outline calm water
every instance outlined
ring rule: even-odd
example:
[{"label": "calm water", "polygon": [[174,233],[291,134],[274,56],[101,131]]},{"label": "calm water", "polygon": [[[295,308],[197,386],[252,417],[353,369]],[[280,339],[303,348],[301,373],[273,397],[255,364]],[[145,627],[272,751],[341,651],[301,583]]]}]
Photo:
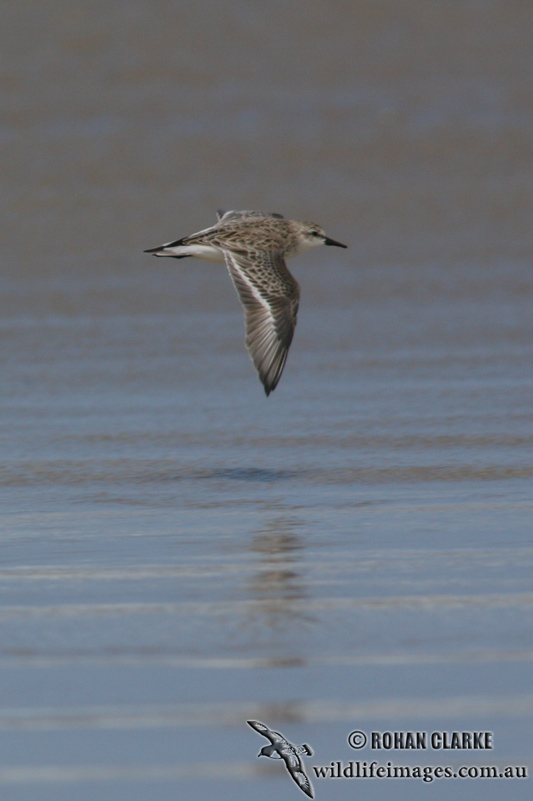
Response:
[{"label": "calm water", "polygon": [[[266,3],[68,2],[5,4],[2,10],[2,260],[0,334],[2,389],[0,487],[0,794],[2,800],[223,798],[304,798],[279,764],[255,758],[264,741],[244,723],[254,718],[315,749],[305,766],[374,759],[399,765],[528,765],[531,759],[532,682],[533,328],[532,9],[510,2]],[[141,250],[211,224],[217,208],[261,208],[316,221],[350,250],[321,249],[290,263],[303,289],[298,326],[283,380],[267,401],[244,350],[241,311],[223,266],[149,259]],[[529,780],[314,780],[316,799],[529,799]],[[493,751],[353,751],[345,738],[352,731],[493,731]]]}]

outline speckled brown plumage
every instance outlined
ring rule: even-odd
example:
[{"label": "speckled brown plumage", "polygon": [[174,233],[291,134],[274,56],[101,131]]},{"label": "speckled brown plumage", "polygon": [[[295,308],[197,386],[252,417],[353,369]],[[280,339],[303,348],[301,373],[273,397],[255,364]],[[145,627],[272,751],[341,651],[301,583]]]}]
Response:
[{"label": "speckled brown plumage", "polygon": [[283,370],[295,329],[299,300],[299,285],[286,267],[285,259],[322,244],[345,246],[326,237],[322,229],[314,223],[285,220],[281,215],[252,211],[232,211],[224,213],[219,211],[217,224],[194,234],[147,251],[153,255],[183,258],[190,256],[225,263],[244,309],[246,333],[246,346],[267,395],[277,386]]}]

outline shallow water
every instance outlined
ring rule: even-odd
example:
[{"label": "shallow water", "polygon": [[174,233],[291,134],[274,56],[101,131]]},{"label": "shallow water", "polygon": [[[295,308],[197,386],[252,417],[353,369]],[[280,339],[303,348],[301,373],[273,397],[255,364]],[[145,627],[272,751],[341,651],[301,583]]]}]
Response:
[{"label": "shallow water", "polygon": [[[531,105],[530,10],[508,3],[304,4],[197,3],[176,8],[162,1],[95,4],[55,2],[3,8],[5,114],[0,136],[5,155],[0,334],[3,371],[0,482],[0,786],[2,799],[132,799],[300,797],[280,765],[255,758],[264,741],[244,723],[255,718],[314,750],[305,767],[355,759],[402,765],[527,765],[531,752],[533,386]],[[267,400],[244,350],[241,312],[223,266],[149,259],[141,250],[208,225],[219,207],[262,208],[316,221],[350,250],[320,249],[290,263],[303,289],[298,328],[281,384]],[[493,751],[353,751],[345,739],[353,731],[493,731]],[[316,798],[427,798],[423,780],[314,780]],[[441,780],[430,785],[435,799],[526,799],[529,781]]]}]

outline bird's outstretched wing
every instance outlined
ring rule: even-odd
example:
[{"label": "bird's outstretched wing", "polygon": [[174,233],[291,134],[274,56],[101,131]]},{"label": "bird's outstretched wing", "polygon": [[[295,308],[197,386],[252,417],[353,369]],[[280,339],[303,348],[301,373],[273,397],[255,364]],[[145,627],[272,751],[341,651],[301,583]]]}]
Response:
[{"label": "bird's outstretched wing", "polygon": [[281,252],[246,251],[230,249],[224,249],[227,267],[244,309],[246,333],[245,344],[263,385],[267,396],[277,386],[283,370],[295,329],[299,300],[299,285],[289,271],[286,266]]},{"label": "bird's outstretched wing", "polygon": [[290,775],[300,788],[308,797],[312,798],[314,797],[313,788],[309,779],[303,769],[300,758],[295,754],[293,749],[289,754],[286,749],[282,749],[281,755],[285,762],[288,771]]},{"label": "bird's outstretched wing", "polygon": [[269,729],[266,725],[258,721],[246,721],[250,726],[259,733],[266,737],[273,744],[278,744],[281,746],[291,748],[290,743],[279,733]]},{"label": "bird's outstretched wing", "polygon": [[283,215],[276,213],[266,213],[259,211],[250,210],[238,211],[225,211],[220,208],[217,212],[217,221],[225,220],[224,221],[231,219],[242,218],[241,219],[254,217],[259,218],[266,217],[270,217],[278,219],[284,219]]},{"label": "bird's outstretched wing", "polygon": [[246,722],[255,730],[267,738],[272,744],[277,746],[277,752],[284,761],[287,769],[291,777],[303,792],[310,798],[314,798],[313,788],[309,779],[303,769],[301,760],[298,754],[305,748],[305,753],[313,753],[308,745],[297,748],[287,741],[283,735],[270,729],[264,724],[258,721],[249,721]]}]

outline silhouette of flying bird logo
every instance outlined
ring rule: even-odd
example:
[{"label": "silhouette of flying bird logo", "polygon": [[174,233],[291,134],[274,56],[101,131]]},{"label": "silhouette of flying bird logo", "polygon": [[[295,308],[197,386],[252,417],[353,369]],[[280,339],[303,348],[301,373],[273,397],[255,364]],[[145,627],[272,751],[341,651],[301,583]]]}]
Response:
[{"label": "silhouette of flying bird logo", "polygon": [[283,759],[286,767],[291,777],[305,794],[311,798],[314,798],[313,788],[309,779],[305,773],[302,766],[301,755],[311,756],[313,752],[311,748],[306,744],[299,746],[295,746],[288,742],[282,734],[271,730],[261,722],[255,721],[247,721],[249,726],[269,740],[271,744],[263,747],[258,756],[264,756],[274,759]]}]

